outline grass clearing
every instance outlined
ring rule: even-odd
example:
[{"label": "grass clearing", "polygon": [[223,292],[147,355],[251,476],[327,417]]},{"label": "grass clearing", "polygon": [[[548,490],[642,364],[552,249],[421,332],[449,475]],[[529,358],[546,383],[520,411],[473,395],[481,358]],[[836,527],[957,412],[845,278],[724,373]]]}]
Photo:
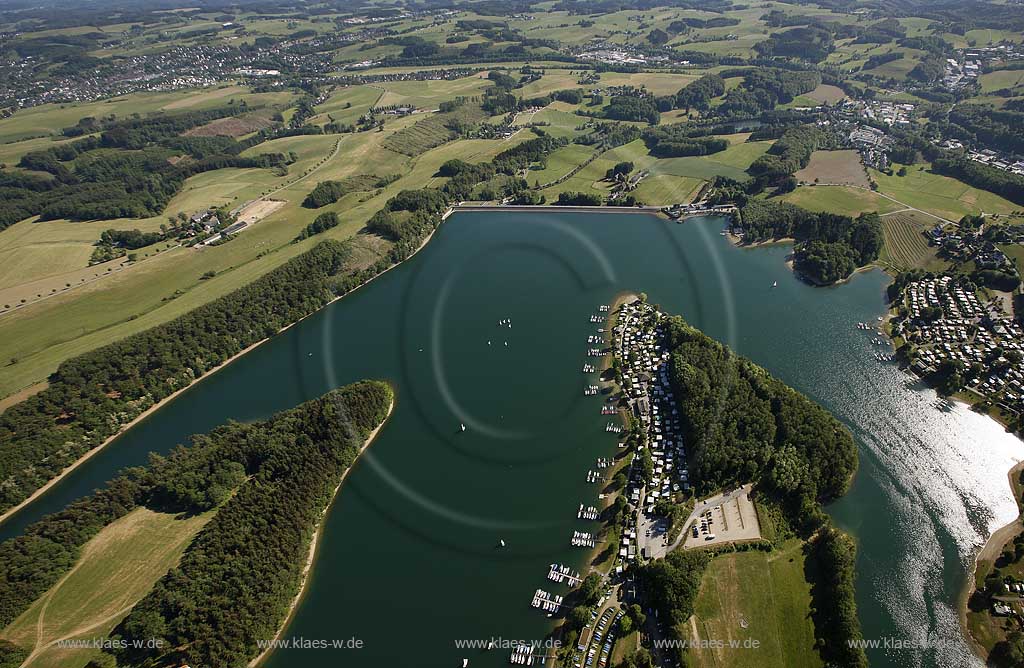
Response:
[{"label": "grass clearing", "polygon": [[[824,665],[815,648],[814,626],[809,614],[812,606],[811,586],[806,579],[802,541],[791,539],[775,552],[749,551],[715,556],[705,573],[695,605],[695,613],[684,630],[683,636],[695,641],[724,640],[726,648],[695,649],[688,653],[695,666],[723,668],[761,668],[765,666],[785,666],[789,668],[815,668]],[[729,643],[735,641],[742,644],[747,639],[761,641],[757,649],[729,649]]]},{"label": "grass clearing", "polygon": [[824,211],[856,217],[865,212],[889,213],[904,208],[870,190],[845,186],[822,186],[804,185],[782,196],[783,200],[797,205],[814,212]]},{"label": "grass clearing", "polygon": [[[1009,213],[1021,207],[993,193],[975,188],[956,179],[931,172],[925,164],[907,165],[907,175],[902,177],[895,175],[891,176],[872,170],[870,175],[878,183],[879,191],[911,206],[952,221],[957,221],[965,215],[983,213]],[[893,165],[893,169],[898,171],[901,165]]]},{"label": "grass clearing", "polygon": [[666,205],[691,202],[705,182],[703,180],[691,177],[683,177],[663,174],[649,176],[642,181],[633,193],[639,200],[648,205]]},{"label": "grass clearing", "polygon": [[57,648],[54,644],[60,639],[105,637],[142,597],[149,592],[156,581],[175,565],[193,538],[213,516],[215,511],[184,518],[139,507],[105,528],[84,545],[81,557],[74,567],[17,619],[0,632],[0,637],[35,652],[24,665],[28,668],[67,668],[84,666],[99,650]]},{"label": "grass clearing", "polygon": [[814,151],[807,166],[794,174],[800,182],[816,182],[858,186],[868,188],[870,184],[864,167],[861,162],[859,154],[857,150],[849,150],[828,151],[822,150]]},{"label": "grass clearing", "polygon": [[653,168],[660,173],[710,180],[719,175],[739,180],[747,178],[745,171],[751,163],[766,152],[773,142],[767,141],[749,142],[732,145],[724,151],[707,156],[697,156],[659,159]]}]

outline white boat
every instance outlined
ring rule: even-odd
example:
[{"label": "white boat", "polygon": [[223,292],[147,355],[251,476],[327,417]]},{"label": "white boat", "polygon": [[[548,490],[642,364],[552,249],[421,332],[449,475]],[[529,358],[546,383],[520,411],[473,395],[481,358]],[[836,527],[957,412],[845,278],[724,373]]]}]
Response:
[{"label": "white boat", "polygon": [[464,432],[466,431],[466,427],[464,423],[460,423],[460,431]]},{"label": "white boat", "polygon": [[462,661],[462,668],[467,668],[469,664],[469,660],[467,658],[463,658]]},{"label": "white boat", "polygon": [[499,539],[499,547],[505,547],[506,545],[505,541],[503,539]]},{"label": "white boat", "polygon": [[778,284],[777,285],[777,281],[774,281],[772,285],[772,288],[776,288]]}]

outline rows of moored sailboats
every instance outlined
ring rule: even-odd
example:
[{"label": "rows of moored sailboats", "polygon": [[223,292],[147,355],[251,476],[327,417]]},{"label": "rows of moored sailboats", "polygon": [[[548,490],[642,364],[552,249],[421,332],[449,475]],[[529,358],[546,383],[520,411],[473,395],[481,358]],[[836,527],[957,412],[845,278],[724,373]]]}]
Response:
[{"label": "rows of moored sailboats", "polygon": [[547,577],[551,580],[558,583],[565,583],[571,586],[577,586],[582,580],[579,572],[572,570],[569,566],[553,563],[550,567]]}]

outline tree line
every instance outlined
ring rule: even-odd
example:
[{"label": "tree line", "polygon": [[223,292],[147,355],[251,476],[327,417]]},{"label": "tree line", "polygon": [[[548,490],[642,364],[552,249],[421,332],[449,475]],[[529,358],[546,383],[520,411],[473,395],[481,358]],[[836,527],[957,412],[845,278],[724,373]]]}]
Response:
[{"label": "tree line", "polygon": [[[349,466],[369,432],[382,423],[392,399],[391,388],[382,382],[360,381],[262,421],[250,424],[230,423],[193,438],[190,447],[178,447],[165,456],[152,455],[148,466],[126,470],[102,489],[29,526],[22,535],[0,543],[0,624],[9,624],[76,564],[85,543],[109,524],[142,506],[158,512],[199,513],[219,507],[217,515],[199,534],[177,568],[170,572],[132,612],[114,633],[123,638],[146,626],[146,637],[165,638],[172,652],[195,652],[193,662],[211,666],[207,655],[257,654],[256,643],[241,638],[271,637],[298,588],[297,569],[301,570],[313,526],[331,497],[342,472]],[[196,605],[201,613],[184,614],[173,620],[176,626],[155,628],[156,614],[142,604],[158,599],[161,585],[173,579],[187,568],[191,587],[174,591],[188,594],[188,605]],[[194,633],[210,616],[218,616],[223,633],[207,634],[204,645],[183,650],[172,633]],[[118,660],[119,665],[135,665],[140,657],[127,653]],[[248,596],[223,591],[231,586],[245,589]],[[236,614],[248,602],[248,615]],[[224,546],[231,545],[231,554],[223,554]]]},{"label": "tree line", "polygon": [[309,251],[289,261],[246,286],[171,321],[63,362],[50,377],[47,389],[5,410],[0,419],[0,509],[16,505],[85,453],[100,444],[149,407],[219,365],[238,352],[326,305],[337,293],[350,251],[347,244],[326,240]]},{"label": "tree line", "polygon": [[[185,551],[178,566],[165,575],[114,630],[112,636],[126,641],[116,653],[118,666],[142,666],[157,664],[243,666],[260,652],[257,641],[275,636],[299,590],[312,536],[341,479],[358,454],[368,435],[384,421],[392,400],[392,391],[385,383],[364,381],[335,391],[254,426],[230,425],[239,456],[247,477]],[[162,649],[145,649],[149,638],[164,639]]]}]

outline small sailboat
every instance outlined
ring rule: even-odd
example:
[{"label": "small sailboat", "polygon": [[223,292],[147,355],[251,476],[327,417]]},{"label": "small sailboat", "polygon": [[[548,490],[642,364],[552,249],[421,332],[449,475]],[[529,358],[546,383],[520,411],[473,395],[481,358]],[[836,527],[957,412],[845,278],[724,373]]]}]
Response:
[{"label": "small sailboat", "polygon": [[499,547],[504,548],[506,545],[505,541],[503,539],[499,539]]},{"label": "small sailboat", "polygon": [[774,281],[771,287],[773,288],[777,288],[778,284],[777,281]]},{"label": "small sailboat", "polygon": [[469,660],[467,658],[463,658],[462,661],[462,668],[467,668],[469,664]]},{"label": "small sailboat", "polygon": [[464,423],[460,423],[460,431],[464,432],[466,431],[466,427]]}]

